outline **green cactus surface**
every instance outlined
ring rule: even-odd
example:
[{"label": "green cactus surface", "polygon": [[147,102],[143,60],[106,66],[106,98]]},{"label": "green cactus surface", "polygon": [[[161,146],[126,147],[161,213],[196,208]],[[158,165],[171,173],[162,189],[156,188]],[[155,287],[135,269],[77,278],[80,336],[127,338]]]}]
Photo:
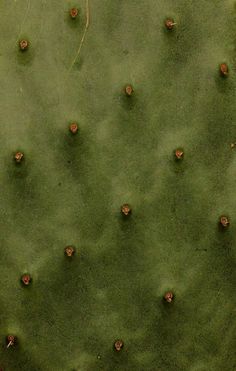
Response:
[{"label": "green cactus surface", "polygon": [[0,0],[0,164],[0,282],[0,369],[4,371],[236,371],[236,298],[236,44],[236,2],[230,0]]}]

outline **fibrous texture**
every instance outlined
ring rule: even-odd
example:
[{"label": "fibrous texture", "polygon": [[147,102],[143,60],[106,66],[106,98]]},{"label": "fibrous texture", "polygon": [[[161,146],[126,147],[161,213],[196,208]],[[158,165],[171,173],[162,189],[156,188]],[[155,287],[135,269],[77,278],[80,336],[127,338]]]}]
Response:
[{"label": "fibrous texture", "polygon": [[236,369],[235,309],[236,207],[235,185],[236,175],[236,108],[235,99],[236,77],[236,8],[233,0],[168,0],[74,0],[0,0],[0,80],[1,84],[0,125],[1,192],[0,197],[0,272],[1,290],[0,303],[1,369],[9,371],[232,371]]}]

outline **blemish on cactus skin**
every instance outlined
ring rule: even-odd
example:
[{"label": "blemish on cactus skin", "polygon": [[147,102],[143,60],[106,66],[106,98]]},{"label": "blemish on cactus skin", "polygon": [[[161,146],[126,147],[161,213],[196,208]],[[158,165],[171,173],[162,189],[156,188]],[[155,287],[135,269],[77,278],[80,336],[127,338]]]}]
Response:
[{"label": "blemish on cactus skin", "polygon": [[78,131],[78,125],[76,123],[72,123],[71,125],[70,123],[69,129],[72,134],[76,134]]},{"label": "blemish on cactus skin", "polygon": [[125,88],[125,94],[130,97],[131,96],[133,95],[134,91],[132,86],[131,85],[127,85]]},{"label": "blemish on cactus skin", "polygon": [[229,71],[228,67],[226,63],[222,63],[220,66],[220,72],[222,76],[227,77],[229,73]]},{"label": "blemish on cactus skin", "polygon": [[183,150],[179,149],[176,149],[175,152],[175,156],[177,160],[182,160],[184,156],[184,154]]},{"label": "blemish on cactus skin", "polygon": [[74,255],[75,251],[75,249],[71,246],[67,246],[65,249],[65,255],[69,257],[72,257]]},{"label": "blemish on cactus skin", "polygon": [[118,352],[120,352],[122,349],[124,345],[123,341],[119,339],[120,340],[116,340],[114,344],[114,349]]},{"label": "blemish on cactus skin", "polygon": [[73,67],[78,59],[79,56],[83,45],[84,43],[85,37],[90,24],[90,11],[89,0],[86,0],[86,24],[84,29],[84,33],[83,34],[80,42],[79,47],[76,54],[74,59],[73,60],[69,69],[69,73]]},{"label": "blemish on cactus skin", "polygon": [[26,40],[24,39],[19,41],[19,46],[21,51],[26,51],[27,50],[29,46],[29,42]]},{"label": "blemish on cactus skin", "polygon": [[131,208],[129,204],[123,204],[121,207],[121,211],[123,215],[127,216],[131,214]]},{"label": "blemish on cactus skin", "polygon": [[176,24],[173,20],[169,19],[166,19],[165,21],[165,25],[168,30],[172,30]]},{"label": "blemish on cactus skin", "polygon": [[229,219],[227,216],[221,216],[220,219],[220,224],[223,228],[227,228],[230,224]]},{"label": "blemish on cactus skin", "polygon": [[28,274],[24,274],[21,278],[22,283],[26,286],[28,286],[30,284],[31,280],[31,276]]},{"label": "blemish on cactus skin", "polygon": [[168,292],[166,292],[164,296],[164,300],[168,303],[171,303],[173,301],[174,297],[173,293],[170,291]]},{"label": "blemish on cactus skin", "polygon": [[6,338],[7,348],[14,346],[15,346],[16,342],[16,336],[12,335],[8,335]]},{"label": "blemish on cactus skin", "polygon": [[72,19],[76,19],[79,13],[79,10],[76,8],[72,8],[70,11],[70,15]]},{"label": "blemish on cactus skin", "polygon": [[14,157],[16,162],[19,163],[21,163],[24,157],[24,154],[20,152],[17,152]]}]

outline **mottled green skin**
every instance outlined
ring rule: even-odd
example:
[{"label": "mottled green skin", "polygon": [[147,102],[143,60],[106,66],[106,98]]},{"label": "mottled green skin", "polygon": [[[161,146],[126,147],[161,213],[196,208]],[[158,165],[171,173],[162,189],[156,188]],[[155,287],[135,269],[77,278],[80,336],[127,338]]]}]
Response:
[{"label": "mottled green skin", "polygon": [[[0,157],[1,161],[0,232],[0,336],[1,344],[0,367],[7,371],[231,371],[236,369],[235,311],[236,205],[235,187],[236,173],[236,149],[230,149],[230,143],[236,142],[235,66],[236,16],[235,1],[231,0],[169,0],[90,0],[90,23],[80,54],[73,65],[86,24],[86,2],[53,0],[0,0]],[[219,229],[219,218],[223,213],[230,217],[231,225],[225,232]],[[132,206],[132,214],[125,220],[120,213],[120,206],[126,201]],[[19,338],[16,347],[6,348],[5,336],[15,334]],[[178,24],[170,33],[164,28],[164,19],[171,16]],[[221,78],[218,65],[224,62],[229,65],[229,77]],[[172,304],[164,303],[162,297],[167,290],[173,290],[175,298]],[[30,41],[29,49],[23,53],[19,51],[18,42],[23,37]],[[64,255],[64,247],[71,244],[76,247],[76,254],[70,259]],[[120,337],[125,342],[121,353],[114,352],[113,342]],[[67,14],[73,5],[80,9],[79,19],[73,20]],[[77,135],[71,135],[67,126],[74,120],[80,125]],[[184,148],[184,159],[178,162],[173,158],[175,148]],[[23,273],[31,273],[32,281],[27,288],[20,281]],[[21,164],[16,165],[13,159],[15,151],[22,151],[25,156]],[[126,97],[123,92],[125,84],[133,84],[134,96]]]}]

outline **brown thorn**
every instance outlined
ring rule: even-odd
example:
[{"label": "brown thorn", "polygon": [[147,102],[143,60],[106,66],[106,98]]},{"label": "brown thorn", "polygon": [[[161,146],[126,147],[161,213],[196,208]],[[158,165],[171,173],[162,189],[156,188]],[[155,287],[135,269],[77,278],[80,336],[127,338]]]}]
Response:
[{"label": "brown thorn", "polygon": [[78,125],[75,123],[71,123],[69,127],[69,129],[72,134],[76,134],[78,131]]},{"label": "brown thorn", "polygon": [[24,274],[21,278],[23,284],[27,286],[30,284],[31,280],[31,276],[28,274]]},{"label": "brown thorn", "polygon": [[176,159],[180,160],[183,159],[184,154],[183,150],[179,149],[178,148],[175,152],[175,155]]},{"label": "brown thorn", "polygon": [[131,212],[131,208],[129,204],[123,204],[121,207],[121,211],[123,215],[128,216]]},{"label": "brown thorn", "polygon": [[24,156],[24,154],[20,152],[17,152],[14,157],[16,162],[19,163],[21,162]]},{"label": "brown thorn", "polygon": [[174,297],[173,293],[170,291],[168,292],[166,292],[164,296],[165,301],[169,303],[171,303],[173,301]]},{"label": "brown thorn", "polygon": [[134,92],[132,85],[127,85],[125,88],[125,94],[130,97]]},{"label": "brown thorn", "polygon": [[221,216],[220,221],[220,223],[223,228],[227,228],[229,226],[230,222],[228,217],[226,216]]},{"label": "brown thorn", "polygon": [[123,341],[119,339],[120,340],[116,340],[114,344],[114,347],[117,352],[120,352],[122,349],[124,345]]},{"label": "brown thorn", "polygon": [[19,42],[19,46],[22,51],[24,51],[28,49],[29,43],[27,40],[20,40]]},{"label": "brown thorn", "polygon": [[72,257],[74,255],[75,251],[75,249],[71,246],[67,246],[65,249],[65,253],[68,257]]},{"label": "brown thorn", "polygon": [[229,71],[228,67],[226,63],[222,63],[220,66],[220,71],[223,77],[224,75],[224,77],[228,76]]},{"label": "brown thorn", "polygon": [[70,15],[72,19],[76,19],[79,13],[79,10],[76,8],[72,8],[70,11]]},{"label": "brown thorn", "polygon": [[168,30],[172,30],[176,24],[173,20],[169,19],[166,19],[165,24],[165,25]]}]

